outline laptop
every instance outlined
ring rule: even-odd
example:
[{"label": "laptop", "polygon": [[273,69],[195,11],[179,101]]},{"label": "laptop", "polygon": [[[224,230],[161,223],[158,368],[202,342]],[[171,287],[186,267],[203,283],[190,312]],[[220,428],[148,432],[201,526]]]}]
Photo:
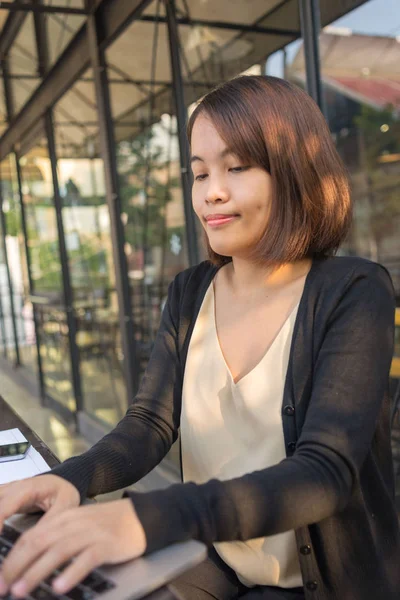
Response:
[{"label": "laptop", "polygon": [[[201,563],[207,557],[207,548],[196,540],[173,545],[148,555],[119,565],[107,566],[92,571],[82,583],[65,595],[59,596],[52,591],[51,584],[58,572],[57,570],[29,595],[28,600],[135,600],[144,598],[170,582],[182,574],[187,570]],[[7,520],[0,534],[0,565],[9,552],[21,533],[35,524],[40,517],[36,515],[16,515]]]}]

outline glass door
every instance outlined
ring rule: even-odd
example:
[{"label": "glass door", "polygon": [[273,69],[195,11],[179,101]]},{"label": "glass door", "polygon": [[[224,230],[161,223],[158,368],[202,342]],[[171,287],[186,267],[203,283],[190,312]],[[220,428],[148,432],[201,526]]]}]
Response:
[{"label": "glass door", "polygon": [[55,206],[54,199],[52,175],[47,143],[44,138],[19,159],[21,170],[23,200],[25,208],[27,232],[27,243],[31,266],[32,286],[30,298],[36,310],[44,384],[46,396],[55,402],[63,413],[72,415],[76,410],[76,405],[72,381],[70,349],[66,307],[64,301],[63,284]]}]

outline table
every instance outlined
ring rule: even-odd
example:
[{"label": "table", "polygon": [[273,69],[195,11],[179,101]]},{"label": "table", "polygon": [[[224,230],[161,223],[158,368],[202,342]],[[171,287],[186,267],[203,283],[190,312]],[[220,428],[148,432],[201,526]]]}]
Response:
[{"label": "table", "polygon": [[0,419],[1,429],[4,430],[16,428],[19,428],[22,433],[35,449],[39,452],[50,467],[54,467],[59,464],[60,461],[48,447],[23,420],[22,418],[18,416],[0,395]]},{"label": "table", "polygon": [[[19,415],[18,416],[0,395],[0,419],[1,429],[3,430],[15,428],[19,428],[22,433],[35,449],[39,452],[50,467],[54,467],[60,462],[51,450],[47,446],[23,420]],[[142,600],[178,600],[177,596],[170,590],[168,585],[167,585],[147,596]]]}]

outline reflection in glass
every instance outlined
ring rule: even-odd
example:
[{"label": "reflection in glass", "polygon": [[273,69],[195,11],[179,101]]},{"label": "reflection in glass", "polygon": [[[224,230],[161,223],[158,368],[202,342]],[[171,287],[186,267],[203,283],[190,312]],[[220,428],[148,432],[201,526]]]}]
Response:
[{"label": "reflection in glass", "polygon": [[60,100],[54,110],[55,131],[59,186],[62,199],[62,213],[73,297],[73,306],[77,329],[76,339],[79,350],[82,391],[85,411],[112,426],[122,417],[126,410],[126,390],[123,375],[121,341],[119,327],[118,307],[110,231],[109,214],[105,196],[104,171],[103,162],[99,155],[97,115],[95,104],[95,93],[93,81],[87,81],[92,73],[88,72]]},{"label": "reflection in glass", "polygon": [[53,196],[53,185],[51,175],[51,167],[46,143],[44,141],[20,159],[23,199],[26,212],[28,243],[31,264],[33,301],[37,312],[40,341],[40,350],[42,361],[46,393],[71,411],[75,411],[75,403],[72,383],[68,329],[63,291],[57,227]]},{"label": "reflection in glass", "polygon": [[[350,175],[354,205],[354,224],[342,252],[360,255],[382,263],[389,269],[394,282],[397,296],[400,302],[400,203],[399,191],[400,175],[400,45],[396,36],[400,31],[393,26],[400,21],[400,4],[395,0],[370,0],[324,30],[320,37],[321,71],[323,82],[327,118],[338,150],[344,160]],[[291,74],[297,79],[305,79],[304,55],[301,47],[290,66]]]},{"label": "reflection in glass", "polygon": [[[134,22],[107,51],[107,59],[117,156],[117,163],[125,233],[125,245],[132,302],[138,363],[138,368],[141,374],[147,363],[156,332],[160,321],[161,311],[166,299],[168,285],[176,274],[188,266],[184,212],[180,176],[179,152],[177,136],[177,125],[173,100],[167,26],[163,23]],[[134,43],[140,54],[140,59],[132,61],[128,50]],[[164,7],[159,1],[152,4],[157,16],[165,16]]]},{"label": "reflection in glass", "polygon": [[13,300],[15,312],[19,351],[21,364],[29,368],[33,374],[37,375],[37,361],[36,338],[33,314],[33,306],[30,297],[29,283],[25,248],[21,217],[21,210],[15,159],[15,155],[10,155],[0,164],[0,173],[3,204],[6,226],[6,242],[8,259],[13,292]]}]

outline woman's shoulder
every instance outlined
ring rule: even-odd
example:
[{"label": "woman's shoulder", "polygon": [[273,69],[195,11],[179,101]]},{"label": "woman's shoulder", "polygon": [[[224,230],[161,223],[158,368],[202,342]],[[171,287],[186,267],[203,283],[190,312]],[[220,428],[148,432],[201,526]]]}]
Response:
[{"label": "woman's shoulder", "polygon": [[378,311],[393,312],[395,304],[395,293],[391,277],[388,271],[383,265],[364,258],[352,256],[337,256],[315,261],[311,271],[312,275],[308,292],[308,301],[322,308],[325,307],[329,312],[333,307],[346,306],[357,308],[363,307],[370,312]]},{"label": "woman's shoulder", "polygon": [[387,269],[382,265],[365,258],[354,256],[335,256],[314,261],[312,270],[314,270],[315,280],[319,280],[324,281],[327,285],[331,284],[334,285],[342,281],[343,285],[352,284],[357,281],[366,278],[370,280],[373,279],[377,281],[391,282],[391,278]]}]

